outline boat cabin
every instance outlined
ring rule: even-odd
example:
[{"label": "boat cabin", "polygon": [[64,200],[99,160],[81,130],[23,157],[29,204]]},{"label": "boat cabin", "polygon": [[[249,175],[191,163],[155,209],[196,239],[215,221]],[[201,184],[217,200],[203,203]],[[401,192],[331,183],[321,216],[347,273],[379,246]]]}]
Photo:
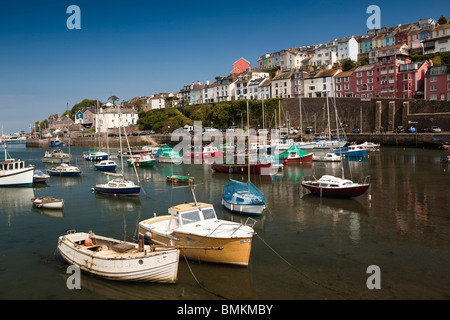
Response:
[{"label": "boat cabin", "polygon": [[25,167],[25,162],[23,161],[11,159],[8,159],[5,161],[0,162],[0,171],[4,172],[9,171],[17,170],[26,168]]},{"label": "boat cabin", "polygon": [[169,230],[171,230],[187,225],[195,223],[201,223],[212,220],[217,220],[217,217],[214,208],[211,204],[203,203],[198,203],[197,205],[193,202],[191,203],[186,203],[178,205],[171,207],[168,211],[171,216],[169,223]]}]

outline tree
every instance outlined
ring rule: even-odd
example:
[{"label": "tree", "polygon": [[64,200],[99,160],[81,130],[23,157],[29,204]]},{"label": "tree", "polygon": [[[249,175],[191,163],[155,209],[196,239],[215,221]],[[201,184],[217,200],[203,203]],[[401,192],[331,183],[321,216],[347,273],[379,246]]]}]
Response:
[{"label": "tree", "polygon": [[344,59],[341,61],[342,71],[348,71],[355,67],[355,65],[354,61],[349,58],[345,59]]},{"label": "tree", "polygon": [[109,102],[110,100],[113,104],[113,106],[115,106],[115,102],[119,100],[120,99],[116,96],[113,95],[109,97],[108,100]]},{"label": "tree", "polygon": [[442,64],[441,57],[439,56],[435,56],[432,60],[434,66],[438,66]]},{"label": "tree", "polygon": [[447,20],[445,16],[441,15],[441,16],[437,22],[439,25],[443,25],[447,24]]}]

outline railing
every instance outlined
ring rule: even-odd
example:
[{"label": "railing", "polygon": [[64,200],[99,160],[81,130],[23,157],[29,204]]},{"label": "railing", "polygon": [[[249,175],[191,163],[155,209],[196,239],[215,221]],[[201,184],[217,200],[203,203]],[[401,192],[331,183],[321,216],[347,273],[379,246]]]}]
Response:
[{"label": "railing", "polygon": [[361,184],[369,184],[370,180],[370,176],[363,176],[365,177],[360,177],[358,183]]}]

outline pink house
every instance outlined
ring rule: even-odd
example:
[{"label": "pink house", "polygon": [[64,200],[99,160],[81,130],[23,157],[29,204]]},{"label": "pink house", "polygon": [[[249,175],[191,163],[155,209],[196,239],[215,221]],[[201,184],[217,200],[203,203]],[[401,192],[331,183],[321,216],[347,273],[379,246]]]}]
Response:
[{"label": "pink house", "polygon": [[250,64],[246,59],[242,58],[241,58],[234,63],[233,64],[233,69],[231,72],[231,74],[238,74],[248,70],[249,68],[250,70]]},{"label": "pink house", "polygon": [[397,93],[397,98],[424,98],[424,87],[425,75],[428,69],[428,68],[432,66],[432,61],[420,61],[422,62],[417,62],[399,65],[399,71],[397,76],[398,82]]},{"label": "pink house", "polygon": [[425,76],[425,99],[434,100],[450,100],[450,65],[443,65],[439,66],[433,66],[429,68]]}]

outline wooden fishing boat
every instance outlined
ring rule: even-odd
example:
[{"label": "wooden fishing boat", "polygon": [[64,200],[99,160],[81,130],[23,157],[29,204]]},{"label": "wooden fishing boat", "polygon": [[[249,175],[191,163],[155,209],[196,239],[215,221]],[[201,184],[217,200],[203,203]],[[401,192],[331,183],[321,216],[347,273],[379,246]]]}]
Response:
[{"label": "wooden fishing boat", "polygon": [[49,196],[42,196],[44,197],[40,197],[31,199],[35,207],[39,208],[52,209],[62,209],[64,205],[64,199],[57,199],[53,197]]},{"label": "wooden fishing boat", "polygon": [[[221,220],[217,218],[216,213],[212,204],[197,202],[194,193],[194,184],[191,188],[195,202],[181,204],[170,207],[168,210],[169,215],[156,216],[139,223],[139,233],[141,237],[156,244],[170,246],[176,245],[189,247],[190,249],[181,249],[181,253],[189,259],[200,261],[248,266],[253,237],[255,233],[253,226],[256,222],[249,217],[245,224],[229,221]],[[221,250],[205,250],[212,247],[221,248]],[[253,225],[246,224],[250,221],[254,221]]]},{"label": "wooden fishing boat", "polygon": [[167,176],[165,181],[176,184],[185,183],[190,183],[190,184],[194,183],[195,178],[191,176],[174,175],[170,176]]},{"label": "wooden fishing boat", "polygon": [[96,235],[92,233],[70,231],[65,235],[58,238],[58,252],[66,262],[94,275],[112,280],[148,282],[175,283],[177,279],[178,266],[179,260],[179,250],[175,248],[157,248],[145,245],[143,239],[138,244],[116,240],[111,238]]},{"label": "wooden fishing boat", "polygon": [[65,153],[60,149],[53,149],[55,150],[50,150],[45,152],[43,159],[42,157],[42,162],[45,163],[57,164],[60,163],[70,163],[71,158],[70,154],[66,153]]}]

